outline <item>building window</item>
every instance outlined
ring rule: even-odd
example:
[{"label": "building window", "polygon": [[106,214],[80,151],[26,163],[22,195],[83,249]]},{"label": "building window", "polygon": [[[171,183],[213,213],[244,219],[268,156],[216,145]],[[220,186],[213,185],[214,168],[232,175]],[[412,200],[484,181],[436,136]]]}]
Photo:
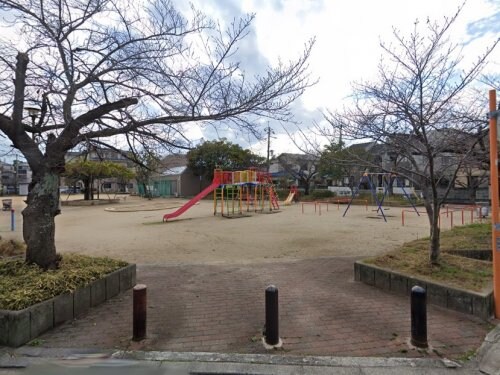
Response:
[{"label": "building window", "polygon": [[102,186],[103,189],[111,189],[111,183],[103,183]]}]

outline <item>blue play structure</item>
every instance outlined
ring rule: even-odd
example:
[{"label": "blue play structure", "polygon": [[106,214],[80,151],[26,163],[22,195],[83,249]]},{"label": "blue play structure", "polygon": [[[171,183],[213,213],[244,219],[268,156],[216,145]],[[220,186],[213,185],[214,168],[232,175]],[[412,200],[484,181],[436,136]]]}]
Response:
[{"label": "blue play structure", "polygon": [[[384,202],[385,198],[392,189],[396,181],[395,186],[401,188],[404,195],[415,211],[419,217],[420,215],[417,209],[413,203],[410,197],[407,193],[404,187],[404,184],[400,183],[397,175],[392,173],[364,173],[359,182],[357,187],[353,189],[351,197],[346,209],[343,214],[343,218],[346,215],[355,197],[359,194],[361,184],[367,183],[377,206],[376,212],[381,214],[381,215],[386,223],[387,219],[384,213],[382,206]],[[381,176],[384,188],[384,192],[382,197],[380,200],[377,196],[377,193],[374,185],[370,177],[374,175]]]}]

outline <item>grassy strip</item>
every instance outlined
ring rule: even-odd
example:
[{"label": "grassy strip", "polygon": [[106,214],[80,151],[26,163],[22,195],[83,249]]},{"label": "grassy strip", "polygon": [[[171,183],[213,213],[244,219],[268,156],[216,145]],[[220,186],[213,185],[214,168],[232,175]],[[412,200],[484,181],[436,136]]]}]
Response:
[{"label": "grassy strip", "polygon": [[483,224],[472,224],[464,226],[455,227],[451,230],[442,232],[441,237],[441,248],[443,251],[454,250],[476,250],[491,249],[491,223],[485,223]]},{"label": "grassy strip", "polygon": [[460,227],[456,227],[451,230],[442,232],[441,239],[441,259],[439,265],[431,265],[429,261],[429,238],[421,239],[406,243],[399,249],[377,257],[366,260],[366,262],[402,273],[438,282],[452,286],[480,292],[492,283],[492,266],[491,262],[472,259],[447,254],[446,250],[463,250],[486,249],[491,248],[491,224],[487,224],[476,224]]},{"label": "grassy strip", "polygon": [[96,258],[74,254],[64,254],[62,261],[59,269],[45,272],[35,265],[28,265],[22,260],[8,260],[0,261],[0,309],[19,310],[67,292],[71,292],[78,288],[102,277],[107,274],[127,265],[126,262],[105,258]]}]

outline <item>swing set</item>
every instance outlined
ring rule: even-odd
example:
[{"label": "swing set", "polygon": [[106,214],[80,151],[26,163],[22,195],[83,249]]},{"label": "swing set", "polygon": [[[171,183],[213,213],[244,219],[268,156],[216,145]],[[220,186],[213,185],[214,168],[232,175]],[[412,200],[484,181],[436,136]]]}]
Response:
[{"label": "swing set", "polygon": [[[393,173],[364,173],[355,189],[353,189],[351,197],[343,214],[344,218],[358,193],[359,195],[361,185],[365,183],[368,185],[373,198],[377,206],[376,212],[382,216],[385,222],[388,222],[382,206],[385,199],[394,186],[394,182],[396,182],[395,186],[401,188],[404,195],[419,217],[420,214],[405,189],[403,184],[400,181],[397,175]],[[372,176],[376,176],[379,180],[381,179],[384,188],[384,192],[381,198],[377,197],[377,192],[371,178]]]}]

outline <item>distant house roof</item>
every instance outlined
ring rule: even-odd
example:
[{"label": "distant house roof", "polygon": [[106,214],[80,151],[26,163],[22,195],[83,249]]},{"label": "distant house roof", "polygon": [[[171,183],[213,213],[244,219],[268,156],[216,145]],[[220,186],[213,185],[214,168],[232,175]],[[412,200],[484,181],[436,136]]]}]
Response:
[{"label": "distant house roof", "polygon": [[70,151],[66,152],[65,158],[66,162],[84,158],[91,161],[109,161],[122,164],[126,164],[130,168],[133,164],[130,159],[132,156],[131,152],[126,150],[117,150],[108,148],[100,147],[92,147],[90,150],[82,149],[74,151]]},{"label": "distant house roof", "polygon": [[185,167],[187,164],[187,155],[185,154],[171,154],[164,157],[161,162],[162,166],[166,168],[171,169],[178,167]]},{"label": "distant house roof", "polygon": [[368,142],[360,143],[350,145],[348,148],[349,150],[354,151],[365,151],[363,152],[373,151],[372,149],[376,147],[378,145],[376,142],[372,141]]},{"label": "distant house roof", "polygon": [[290,162],[297,162],[312,161],[316,161],[318,157],[308,154],[303,154],[287,153],[283,153],[279,155],[278,155],[277,159],[280,160],[286,160]]},{"label": "distant house roof", "polygon": [[162,172],[162,175],[168,176],[172,176],[181,175],[187,168],[187,166],[181,166],[177,167],[174,167],[166,169]]}]

